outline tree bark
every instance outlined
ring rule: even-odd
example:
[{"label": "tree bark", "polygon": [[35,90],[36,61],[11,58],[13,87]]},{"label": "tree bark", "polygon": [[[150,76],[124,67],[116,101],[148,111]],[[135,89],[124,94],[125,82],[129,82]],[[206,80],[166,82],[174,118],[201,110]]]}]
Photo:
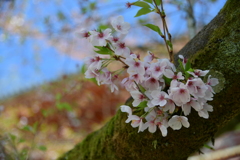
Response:
[{"label": "tree bark", "polygon": [[[191,60],[194,68],[198,68],[204,70],[210,69],[212,77],[219,78],[220,83],[215,89],[216,93],[214,100],[209,103],[214,107],[214,111],[210,113],[209,119],[205,119],[198,116],[196,112],[192,110],[192,113],[188,116],[190,124],[190,128],[183,128],[177,132],[168,127],[168,135],[163,138],[159,130],[153,134],[147,131],[138,133],[136,129],[125,123],[128,114],[118,111],[116,114],[103,128],[88,135],[85,140],[78,144],[71,150],[63,155],[59,160],[124,160],[129,159],[144,160],[148,159],[155,160],[185,160],[192,153],[198,150],[208,140],[214,137],[215,132],[235,116],[240,113],[240,40],[240,0],[228,0],[223,8],[215,18],[200,32],[178,53],[183,55]],[[125,103],[131,106],[132,99],[131,98]],[[174,61],[177,62],[177,54]]]}]

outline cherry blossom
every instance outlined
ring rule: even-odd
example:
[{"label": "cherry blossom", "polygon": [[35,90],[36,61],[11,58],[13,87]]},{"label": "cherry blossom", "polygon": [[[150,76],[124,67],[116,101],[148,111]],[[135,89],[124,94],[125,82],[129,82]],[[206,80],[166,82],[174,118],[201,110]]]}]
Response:
[{"label": "cherry blossom", "polygon": [[89,39],[90,36],[89,31],[88,32],[85,28],[81,28],[81,29],[76,31],[75,34],[78,36],[80,36],[80,38],[84,38]]},{"label": "cherry blossom", "polygon": [[144,85],[144,87],[150,90],[154,90],[159,88],[160,86],[158,79],[154,77],[148,77],[145,82]]},{"label": "cherry blossom", "polygon": [[161,132],[163,137],[166,137],[167,135],[167,130],[168,124],[166,119],[162,120],[162,121],[158,119],[157,118],[155,122],[158,128],[159,128]]},{"label": "cherry blossom", "polygon": [[[191,110],[192,108],[198,112],[198,116],[207,119],[209,118],[209,112],[213,112],[213,107],[207,103],[212,100],[215,94],[213,86],[216,86],[219,82],[217,78],[212,78],[210,74],[208,77],[205,76],[210,72],[207,70],[193,69],[187,59],[180,54],[178,58],[183,59],[179,63],[184,68],[176,68],[174,64],[169,61],[169,59],[159,59],[151,52],[149,50],[147,56],[143,57],[130,51],[126,42],[123,41],[130,28],[129,23],[125,22],[122,16],[118,16],[111,21],[112,26],[117,32],[112,35],[112,31],[110,28],[100,31],[88,31],[85,29],[78,30],[78,34],[82,38],[86,38],[95,46],[100,46],[96,52],[100,53],[92,57],[85,58],[85,62],[87,69],[85,73],[85,78],[95,78],[99,85],[108,85],[113,93],[118,90],[117,84],[120,73],[125,72],[129,73],[121,81],[122,86],[130,93],[133,99],[132,103],[133,109],[129,106],[125,105],[120,106],[121,111],[127,113],[126,123],[131,122],[131,126],[134,128],[138,128],[138,132],[142,132],[147,129],[150,133],[154,133],[159,129],[163,137],[167,136],[168,131],[167,130],[169,126],[174,130],[179,130],[183,126],[187,128],[190,126],[187,116],[191,114]],[[121,64],[117,70],[113,71],[108,67],[109,64],[116,61]],[[133,111],[137,110],[136,115],[132,115]],[[206,82],[202,80],[208,78]]]},{"label": "cherry blossom", "polygon": [[213,111],[213,107],[210,105],[206,103],[202,106],[204,107],[199,111],[198,110],[198,114],[199,116],[204,118],[207,119],[209,118],[209,113],[207,112],[212,112]]},{"label": "cherry blossom", "polygon": [[201,97],[199,98],[203,98],[204,97],[206,92],[208,88],[200,78],[194,78],[196,79],[188,80],[186,84],[186,85],[191,95],[192,95],[196,98]]},{"label": "cherry blossom", "polygon": [[111,32],[112,30],[108,28],[105,30],[100,32],[94,31],[90,31],[91,36],[90,37],[90,43],[91,41],[92,45],[97,46],[106,46],[107,42],[107,41],[105,40],[110,39],[111,35]]},{"label": "cherry blossom", "polygon": [[151,94],[153,98],[152,101],[151,99],[152,104],[162,106],[166,105],[167,101],[167,97],[168,99],[169,97],[166,93],[162,91],[160,92],[156,90],[151,93]]},{"label": "cherry blossom", "polygon": [[116,55],[120,55],[125,57],[129,57],[130,55],[130,49],[124,45],[126,44],[122,42],[119,42],[115,44],[116,50],[115,48],[115,53]]},{"label": "cherry blossom", "polygon": [[115,18],[111,21],[111,23],[113,27],[116,31],[121,33],[122,34],[127,34],[130,28],[130,24],[128,22],[124,22],[124,20],[123,16],[119,16]]},{"label": "cherry blossom", "polygon": [[144,95],[140,92],[136,90],[137,91],[131,91],[130,93],[134,100],[133,103],[132,103],[134,107],[138,106],[141,102],[147,100],[146,98],[148,98],[144,96],[146,95]]},{"label": "cherry blossom", "polygon": [[144,62],[151,63],[155,57],[153,53],[149,51],[148,52],[147,51],[148,55],[144,57]]},{"label": "cherry blossom", "polygon": [[133,120],[135,119],[139,119],[137,117],[133,116],[132,115],[132,110],[129,106],[125,105],[121,105],[123,106],[120,106],[122,112],[124,112],[128,113],[128,119],[124,122],[128,123]]},{"label": "cherry blossom", "polygon": [[187,129],[190,125],[188,121],[188,118],[184,116],[181,116],[175,115],[168,121],[168,125],[174,130],[178,130],[181,129],[182,126],[186,127]]},{"label": "cherry blossom", "polygon": [[197,100],[193,98],[191,98],[191,100],[185,104],[182,105],[182,109],[184,113],[185,116],[189,115],[191,111],[191,107],[193,107],[196,111],[200,111],[203,107],[199,104]]},{"label": "cherry blossom", "polygon": [[173,100],[169,99],[167,99],[167,101],[166,105],[165,105],[162,107],[163,111],[166,111],[164,112],[169,111],[170,114],[171,112],[171,115],[174,111],[176,106],[175,105]]},{"label": "cherry blossom", "polygon": [[168,69],[166,69],[164,73],[164,75],[168,78],[175,80],[179,79],[177,80],[182,80],[185,78],[182,76],[182,72],[178,72],[177,75],[175,74],[174,73],[172,70]]},{"label": "cherry blossom", "polygon": [[156,62],[157,63],[152,63],[149,69],[150,69],[151,73],[152,76],[158,78],[162,76],[164,71],[167,64],[166,63]]},{"label": "cherry blossom", "polygon": [[186,86],[187,85],[185,85],[182,83],[180,83],[179,87],[172,87],[170,88],[170,92],[169,96],[175,103],[176,104],[179,106],[180,106],[190,101],[190,96],[189,91]]},{"label": "cherry blossom", "polygon": [[130,58],[125,61],[129,66],[127,70],[127,71],[130,75],[139,74],[144,75],[145,71],[145,69],[143,63],[140,61],[136,61]]},{"label": "cherry blossom", "polygon": [[196,69],[192,72],[189,71],[187,72],[195,77],[204,76],[210,71],[208,70],[204,71],[197,69]]},{"label": "cherry blossom", "polygon": [[129,77],[127,77],[123,79],[121,83],[124,85],[126,90],[130,92],[131,91],[137,90],[137,87],[133,79]]},{"label": "cherry blossom", "polygon": [[187,62],[187,59],[182,56],[184,55],[180,55],[178,56],[181,60],[182,58],[182,62],[184,69]]}]

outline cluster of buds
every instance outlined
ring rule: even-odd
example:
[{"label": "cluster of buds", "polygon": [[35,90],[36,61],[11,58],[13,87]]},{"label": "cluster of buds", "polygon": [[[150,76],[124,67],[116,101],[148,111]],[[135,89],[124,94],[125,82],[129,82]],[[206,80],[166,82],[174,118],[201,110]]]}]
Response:
[{"label": "cluster of buds", "polygon": [[[167,136],[167,128],[170,127],[174,130],[179,130],[183,126],[187,128],[190,126],[187,116],[191,113],[192,108],[197,111],[199,116],[207,119],[209,116],[209,112],[213,111],[213,107],[206,102],[213,100],[214,92],[212,86],[218,85],[218,79],[212,78],[210,74],[204,83],[203,78],[208,74],[209,70],[204,71],[197,69],[192,69],[190,62],[185,59],[181,54],[179,57],[179,67],[177,68],[167,59],[158,59],[154,54],[150,52],[141,60],[140,56],[133,53],[130,50],[123,41],[130,28],[129,23],[125,22],[122,16],[118,16],[111,22],[113,29],[109,28],[104,30],[87,31],[83,29],[79,31],[80,36],[88,39],[93,45],[97,49],[96,53],[101,54],[94,57],[86,58],[87,71],[85,73],[85,78],[95,78],[99,85],[106,84],[110,86],[112,92],[113,92],[119,89],[115,83],[121,73],[125,71],[130,75],[123,79],[121,83],[131,95],[133,99],[132,107],[125,105],[121,105],[121,111],[129,114],[126,123],[131,122],[132,127],[138,127],[138,133],[148,129],[149,132],[154,133],[159,128],[163,136]],[[114,61],[118,61],[122,63],[121,69],[114,71],[109,71],[107,66]],[[145,113],[142,115],[133,115],[133,110],[141,110]],[[114,29],[117,32],[112,32]]]}]

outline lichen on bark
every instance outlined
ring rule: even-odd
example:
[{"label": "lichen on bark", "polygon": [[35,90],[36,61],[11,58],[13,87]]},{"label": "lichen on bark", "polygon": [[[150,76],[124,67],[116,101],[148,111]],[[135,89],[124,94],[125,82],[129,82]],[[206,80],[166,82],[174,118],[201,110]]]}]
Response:
[{"label": "lichen on bark", "polygon": [[[240,77],[240,6],[240,0],[228,0],[224,7],[214,19],[200,32],[178,53],[183,55],[191,60],[193,67],[203,69],[210,69],[220,80],[222,87],[219,88],[219,92],[215,95],[214,99],[210,104],[214,107],[214,111],[210,115],[210,119],[205,119],[198,116],[196,111],[192,111],[189,117],[190,127],[175,131],[169,128],[167,137],[162,137],[160,131],[153,134],[146,131],[138,133],[136,129],[125,123],[128,114],[118,111],[116,114],[103,128],[88,135],[85,140],[78,144],[71,150],[63,155],[59,160],[99,160],[114,159],[118,160],[127,159],[135,159],[142,160],[149,159],[153,160],[157,159],[168,160],[184,160],[192,153],[200,148],[209,138],[213,137],[217,130],[240,112],[240,85],[239,81]],[[126,103],[131,106],[131,98]]]}]

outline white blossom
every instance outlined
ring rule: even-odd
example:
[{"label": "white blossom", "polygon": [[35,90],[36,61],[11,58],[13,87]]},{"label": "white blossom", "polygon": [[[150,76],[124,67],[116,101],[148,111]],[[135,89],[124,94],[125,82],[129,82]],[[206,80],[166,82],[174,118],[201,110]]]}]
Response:
[{"label": "white blossom", "polygon": [[188,118],[184,116],[180,116],[176,115],[172,117],[168,122],[169,126],[174,130],[178,130],[181,129],[182,126],[186,127],[187,129],[190,125],[188,121]]}]

